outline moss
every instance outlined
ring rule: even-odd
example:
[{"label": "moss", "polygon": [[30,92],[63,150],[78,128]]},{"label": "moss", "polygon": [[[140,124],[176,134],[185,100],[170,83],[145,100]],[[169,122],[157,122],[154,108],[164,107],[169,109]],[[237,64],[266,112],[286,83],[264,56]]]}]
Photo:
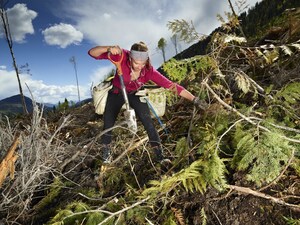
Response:
[{"label": "moss", "polygon": [[48,205],[52,203],[57,196],[59,195],[61,190],[64,185],[58,177],[56,177],[50,187],[49,191],[45,197],[35,206],[35,211],[40,211],[44,209],[44,208],[48,208]]}]

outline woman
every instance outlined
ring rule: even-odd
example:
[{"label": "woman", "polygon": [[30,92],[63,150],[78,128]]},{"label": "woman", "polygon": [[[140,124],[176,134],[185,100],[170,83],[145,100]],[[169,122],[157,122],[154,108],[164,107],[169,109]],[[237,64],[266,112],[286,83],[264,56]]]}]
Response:
[{"label": "woman", "polygon": [[[112,60],[117,61],[123,53],[123,59],[121,63],[122,72],[130,106],[130,107],[134,109],[137,117],[142,123],[148,135],[150,144],[154,150],[155,154],[155,161],[161,163],[165,161],[163,155],[160,138],[152,120],[147,103],[141,102],[139,96],[135,95],[136,91],[140,89],[146,82],[151,81],[162,87],[173,90],[179,95],[191,101],[198,106],[200,103],[199,98],[193,95],[183,87],[169,80],[160,73],[151,65],[149,57],[148,48],[144,42],[140,42],[132,45],[130,51],[122,49],[118,46],[97,46],[89,50],[88,54],[97,60],[108,59],[109,53]],[[109,129],[114,126],[115,122],[123,104],[124,104],[124,99],[121,90],[121,86],[118,74],[116,74],[112,81],[113,87],[108,94],[107,101],[104,114],[103,113],[104,125],[103,130]],[[111,158],[110,144],[112,140],[112,132],[110,131],[101,136],[101,142],[103,145],[102,153],[104,162],[109,163]]]}]

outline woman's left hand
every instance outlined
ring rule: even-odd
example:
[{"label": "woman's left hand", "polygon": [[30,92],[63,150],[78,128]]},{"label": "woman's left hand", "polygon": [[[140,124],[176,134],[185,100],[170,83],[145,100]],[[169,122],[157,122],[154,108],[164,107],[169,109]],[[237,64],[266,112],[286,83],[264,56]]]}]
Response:
[{"label": "woman's left hand", "polygon": [[199,99],[199,97],[195,97],[193,101],[194,106],[203,110],[206,110],[208,107],[208,103],[207,105],[206,101],[202,100]]}]

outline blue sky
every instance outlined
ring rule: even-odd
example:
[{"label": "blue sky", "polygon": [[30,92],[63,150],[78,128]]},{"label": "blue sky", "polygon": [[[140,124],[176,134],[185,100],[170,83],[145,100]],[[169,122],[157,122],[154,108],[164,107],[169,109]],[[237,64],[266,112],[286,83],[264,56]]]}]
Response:
[{"label": "blue sky", "polygon": [[[166,57],[170,59],[175,53],[175,49],[172,44],[170,38],[172,34],[167,27],[167,23],[176,19],[184,19],[188,22],[192,21],[197,31],[201,34],[209,35],[214,29],[220,26],[217,15],[229,10],[228,1],[212,0],[153,0],[149,1],[141,0],[60,0],[9,0],[5,8],[7,13],[13,41],[14,56],[19,67],[28,64],[29,73],[23,70],[20,76],[24,94],[30,98],[28,87],[36,101],[43,103],[54,103],[63,102],[65,98],[74,101],[78,101],[78,94],[74,64],[70,62],[71,57],[75,57],[78,80],[81,100],[91,97],[90,90],[91,85],[100,82],[103,78],[113,67],[109,62],[96,60],[88,56],[87,51],[97,45],[117,45],[129,49],[134,42],[143,41],[149,46],[152,64],[157,68],[163,61],[162,54],[156,49],[159,38],[164,37],[167,41]],[[0,39],[0,100],[18,94],[19,90],[15,71],[12,65],[12,60],[9,49],[3,34],[1,20]],[[247,0],[245,6],[252,7],[260,0]],[[189,46],[181,41],[178,45],[182,51]],[[236,4],[236,12],[240,11]]]}]

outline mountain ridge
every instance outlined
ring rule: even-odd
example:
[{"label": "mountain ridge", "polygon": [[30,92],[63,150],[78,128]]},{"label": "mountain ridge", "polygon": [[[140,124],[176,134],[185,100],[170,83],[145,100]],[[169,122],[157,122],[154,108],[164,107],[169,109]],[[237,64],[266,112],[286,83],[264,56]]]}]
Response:
[{"label": "mountain ridge", "polygon": [[[21,96],[22,95],[18,94],[0,100],[0,114],[8,115],[12,115],[19,114],[23,113],[23,109],[22,105]],[[33,103],[32,99],[26,96],[24,96],[26,107],[28,112],[31,113],[32,113],[33,109]],[[45,104],[37,103],[37,105],[42,106],[43,106],[45,110],[53,109],[51,108],[55,105],[49,104]]]}]

